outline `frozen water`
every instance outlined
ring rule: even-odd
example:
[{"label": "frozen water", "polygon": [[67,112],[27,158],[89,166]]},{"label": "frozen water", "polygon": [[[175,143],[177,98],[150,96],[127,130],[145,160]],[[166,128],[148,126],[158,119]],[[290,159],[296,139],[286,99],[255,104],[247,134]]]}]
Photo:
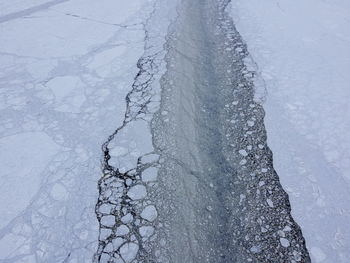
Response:
[{"label": "frozen water", "polygon": [[151,205],[146,207],[145,207],[143,211],[141,213],[141,217],[146,220],[150,222],[153,222],[157,217],[157,211],[155,206]]},{"label": "frozen water", "polygon": [[147,193],[146,187],[143,185],[136,185],[132,187],[131,187],[129,191],[128,190],[128,195],[131,199],[136,200],[142,199],[146,197]]}]

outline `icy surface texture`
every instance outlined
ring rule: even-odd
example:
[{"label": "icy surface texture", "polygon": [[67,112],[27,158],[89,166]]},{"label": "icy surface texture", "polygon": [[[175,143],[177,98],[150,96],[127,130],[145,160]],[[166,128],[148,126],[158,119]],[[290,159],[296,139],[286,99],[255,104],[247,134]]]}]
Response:
[{"label": "icy surface texture", "polygon": [[[138,70],[137,61],[144,51],[144,24],[152,11],[154,1],[139,1],[109,0],[95,1],[85,0],[63,1],[15,0],[17,1],[1,1],[0,6],[0,117],[0,182],[1,200],[0,211],[0,262],[90,262],[97,248],[98,226],[94,206],[98,197],[97,182],[101,173],[101,146],[107,136],[114,131],[117,123],[123,120],[125,109],[125,97]],[[134,248],[133,243],[123,247],[124,254],[127,247]]]}]

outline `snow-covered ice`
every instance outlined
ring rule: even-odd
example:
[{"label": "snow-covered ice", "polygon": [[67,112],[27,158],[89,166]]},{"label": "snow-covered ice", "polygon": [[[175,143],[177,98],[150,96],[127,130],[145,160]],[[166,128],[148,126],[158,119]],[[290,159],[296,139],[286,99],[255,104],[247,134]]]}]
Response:
[{"label": "snow-covered ice", "polygon": [[[142,27],[151,12],[155,1],[93,0],[15,0],[13,1],[0,1],[0,163],[0,192],[0,262],[90,262],[97,248],[98,228],[94,207],[98,197],[97,182],[101,175],[101,145],[122,121],[125,110],[125,98],[137,72],[137,61],[143,53],[145,33]],[[132,260],[137,245],[131,243],[121,248],[125,259]],[[130,149],[115,148],[114,152],[118,156],[126,151],[136,151],[134,147]],[[115,223],[115,217],[106,217],[102,220],[106,225]],[[100,235],[108,235],[107,231],[102,231]],[[104,207],[104,212],[109,213],[110,209]],[[131,255],[126,248],[133,248]]]},{"label": "snow-covered ice", "polygon": [[[52,159],[62,148],[53,141],[46,133],[40,132],[27,132],[0,138],[0,153],[1,157],[0,162],[1,171],[0,178],[1,182],[0,189],[1,194],[0,197],[0,228],[4,228],[12,219],[17,217],[30,203],[32,199],[40,188],[41,184],[45,177],[44,172],[45,168]],[[62,198],[62,193],[56,194],[59,186],[54,185],[52,190],[54,195],[58,198]]]}]

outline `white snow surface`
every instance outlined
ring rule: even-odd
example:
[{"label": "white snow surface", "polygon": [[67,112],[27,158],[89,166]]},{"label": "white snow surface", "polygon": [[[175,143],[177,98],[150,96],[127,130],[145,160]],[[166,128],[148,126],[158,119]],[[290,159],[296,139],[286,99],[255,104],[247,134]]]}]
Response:
[{"label": "white snow surface", "polygon": [[[93,209],[98,197],[97,182],[101,175],[101,145],[112,132],[122,123],[125,110],[125,98],[137,72],[137,61],[143,55],[145,33],[142,26],[153,9],[154,0],[127,0],[16,0],[12,1],[0,0],[0,186],[0,262],[91,262],[98,241],[98,223]],[[128,263],[135,256],[138,248],[135,243],[123,245],[122,252]],[[152,151],[128,137],[123,137],[140,153]],[[114,218],[106,218],[106,224],[113,222]]]},{"label": "white snow surface", "polygon": [[282,185],[289,195],[292,207],[292,214],[301,227],[313,262],[349,262],[350,256],[350,133],[350,18],[350,2],[346,0],[237,0],[232,2],[230,10],[238,30],[246,42],[251,55],[250,64],[259,74],[256,82],[259,99],[265,101],[264,107],[266,112],[265,124],[267,129],[268,143],[274,154],[274,166],[280,177]]}]

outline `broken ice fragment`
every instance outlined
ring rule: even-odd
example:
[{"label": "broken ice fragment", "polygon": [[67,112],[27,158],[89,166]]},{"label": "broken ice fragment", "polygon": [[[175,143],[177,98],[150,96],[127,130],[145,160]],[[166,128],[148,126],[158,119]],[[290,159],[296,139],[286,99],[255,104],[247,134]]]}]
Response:
[{"label": "broken ice fragment", "polygon": [[240,161],[240,165],[244,165],[248,162],[247,161],[246,159],[243,159]]},{"label": "broken ice fragment", "polygon": [[274,207],[273,201],[272,200],[268,198],[267,201],[268,204],[271,208]]},{"label": "broken ice fragment", "polygon": [[117,236],[123,236],[129,233],[129,229],[126,225],[122,225],[118,227],[116,233]]},{"label": "broken ice fragment", "polygon": [[280,238],[280,242],[283,247],[289,247],[290,245],[290,243],[288,239],[284,238]]},{"label": "broken ice fragment", "polygon": [[245,151],[247,150],[241,149],[243,150],[239,150],[239,152],[242,156],[246,156],[249,154]]},{"label": "broken ice fragment", "polygon": [[255,122],[253,121],[247,121],[248,126],[252,127],[252,125],[253,127]]},{"label": "broken ice fragment", "polygon": [[150,205],[146,207],[145,208],[141,213],[141,217],[146,220],[150,222],[152,222],[156,219],[158,214],[157,213],[156,207],[152,205]]},{"label": "broken ice fragment", "polygon": [[142,185],[138,184],[140,185],[136,185],[132,187],[131,187],[127,194],[131,199],[136,200],[142,199],[146,197],[147,193],[146,187]]},{"label": "broken ice fragment", "polygon": [[105,226],[110,227],[114,226],[115,222],[115,217],[111,215],[107,215],[109,216],[103,216],[101,219],[101,224]]},{"label": "broken ice fragment", "polygon": [[124,224],[126,224],[132,222],[133,218],[133,217],[129,212],[128,214],[122,217],[121,220]]},{"label": "broken ice fragment", "polygon": [[261,251],[260,247],[256,246],[252,246],[250,249],[251,252],[255,254],[260,252]]},{"label": "broken ice fragment", "polygon": [[125,262],[132,262],[135,258],[137,254],[139,247],[137,244],[133,243],[125,243],[120,249],[120,254],[122,258],[123,258]]}]

